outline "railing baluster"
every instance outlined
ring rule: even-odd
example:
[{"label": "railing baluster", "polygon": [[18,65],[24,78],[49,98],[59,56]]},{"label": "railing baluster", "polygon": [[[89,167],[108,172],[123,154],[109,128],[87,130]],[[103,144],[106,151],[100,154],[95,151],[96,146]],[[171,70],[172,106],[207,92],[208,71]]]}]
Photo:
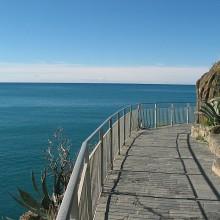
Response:
[{"label": "railing baluster", "polygon": [[125,146],[126,134],[126,110],[124,107],[123,111],[124,119],[124,144]]},{"label": "railing baluster", "polygon": [[188,102],[186,109],[186,116],[187,124],[189,124],[189,104]]},{"label": "railing baluster", "polygon": [[110,135],[110,169],[113,170],[113,144],[112,129],[112,117],[109,121]]},{"label": "railing baluster", "polygon": [[174,114],[173,108],[174,110],[173,104],[171,104],[171,126],[173,126],[173,116],[174,118],[173,112]]},{"label": "railing baluster", "polygon": [[131,136],[132,124],[132,104],[130,107],[130,112],[129,117],[130,115],[129,122],[130,120],[129,133],[129,138]]},{"label": "railing baluster", "polygon": [[120,115],[119,111],[117,115],[118,125],[118,153],[120,156]]},{"label": "railing baluster", "polygon": [[104,154],[103,149],[103,130],[102,127],[99,131],[100,149],[101,147],[100,152],[101,150],[100,154],[101,153],[100,157],[101,155],[101,174],[100,172],[101,178],[101,187],[103,190],[104,180],[104,157],[103,152]]},{"label": "railing baluster", "polygon": [[72,206],[69,218],[67,219],[74,220],[79,220],[79,211],[78,196],[78,190],[76,189],[74,194],[73,203],[72,201]]},{"label": "railing baluster", "polygon": [[92,203],[91,188],[91,184],[90,169],[89,158],[89,154],[88,147],[85,153],[85,163],[87,164],[86,175],[86,186],[87,198],[86,198],[88,205],[88,215],[89,219],[87,220],[91,220],[93,219],[92,208]]},{"label": "railing baluster", "polygon": [[137,120],[138,125],[137,123],[137,129],[140,129],[141,127],[140,119],[141,117],[140,118],[141,110],[141,104],[138,104],[138,120],[137,118],[138,122]]},{"label": "railing baluster", "polygon": [[157,127],[157,104],[155,104],[154,113],[154,125],[156,129]]}]

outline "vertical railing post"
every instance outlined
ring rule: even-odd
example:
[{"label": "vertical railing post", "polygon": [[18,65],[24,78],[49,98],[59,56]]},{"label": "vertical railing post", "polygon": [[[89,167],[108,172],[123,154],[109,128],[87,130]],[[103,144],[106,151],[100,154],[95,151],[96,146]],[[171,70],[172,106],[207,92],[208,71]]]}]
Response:
[{"label": "vertical railing post", "polygon": [[173,126],[173,123],[174,119],[173,121],[174,115],[174,107],[172,103],[171,106],[171,126]]},{"label": "vertical railing post", "polygon": [[141,104],[138,104],[138,117],[137,122],[138,124],[137,129],[140,129],[141,127],[140,123],[141,125],[140,120],[140,114]]},{"label": "vertical railing post", "polygon": [[86,199],[88,203],[88,214],[89,220],[92,220],[93,219],[92,208],[92,202],[91,187],[91,180],[90,171],[89,156],[89,152],[87,147],[85,154],[85,162],[87,166],[86,171],[86,187],[87,197]]},{"label": "vertical railing post", "polygon": [[130,117],[129,119],[130,123],[128,124],[130,124],[129,129],[129,138],[131,136],[132,124],[132,104],[130,107],[130,115],[129,113]]},{"label": "vertical railing post", "polygon": [[188,102],[186,109],[186,116],[187,124],[189,124],[189,104]]},{"label": "vertical railing post", "polygon": [[154,125],[156,129],[157,127],[157,104],[155,104],[154,113]]},{"label": "vertical railing post", "polygon": [[69,216],[71,220],[79,220],[79,209],[78,196],[78,192],[76,188],[74,195],[72,206],[70,214],[70,216]]},{"label": "vertical railing post", "polygon": [[103,190],[104,180],[104,162],[103,147],[103,132],[102,127],[99,131],[99,135],[100,145],[101,153],[100,151],[101,155],[100,154],[101,158],[101,165],[100,163],[101,169],[101,174],[100,172],[101,180],[101,187]]},{"label": "vertical railing post", "polygon": [[124,119],[124,141],[123,145],[125,145],[126,137],[126,110],[124,107],[123,111]]},{"label": "vertical railing post", "polygon": [[113,144],[112,129],[112,117],[109,121],[110,136],[110,169],[113,170]]},{"label": "vertical railing post", "polygon": [[118,111],[117,115],[118,125],[118,153],[120,156],[120,114]]}]

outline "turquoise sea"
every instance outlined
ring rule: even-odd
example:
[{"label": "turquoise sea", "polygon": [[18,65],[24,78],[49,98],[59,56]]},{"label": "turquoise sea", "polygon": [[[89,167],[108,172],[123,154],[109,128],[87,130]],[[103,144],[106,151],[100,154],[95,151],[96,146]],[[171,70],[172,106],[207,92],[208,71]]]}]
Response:
[{"label": "turquoise sea", "polygon": [[195,86],[173,85],[144,85],[122,84],[0,84],[0,196],[0,216],[3,215],[17,219],[24,210],[10,197],[9,193],[16,194],[17,187],[20,187],[31,192],[32,190],[30,175],[32,169],[38,172],[42,169],[44,162],[44,153],[49,139],[57,127],[62,127],[67,135],[71,140],[73,145],[73,152],[78,152],[81,142],[109,115],[125,104],[133,104],[141,102],[195,102]]}]

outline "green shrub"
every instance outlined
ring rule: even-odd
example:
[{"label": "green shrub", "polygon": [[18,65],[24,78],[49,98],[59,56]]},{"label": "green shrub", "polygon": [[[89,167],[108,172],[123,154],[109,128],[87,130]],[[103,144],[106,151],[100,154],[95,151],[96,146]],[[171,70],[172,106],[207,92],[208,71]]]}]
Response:
[{"label": "green shrub", "polygon": [[[220,125],[220,118],[219,111],[220,101],[219,97],[215,99],[213,99],[209,102],[203,102],[200,111],[201,115],[202,114],[206,117],[207,121],[207,125],[212,126]],[[205,120],[203,123],[204,124]]]}]

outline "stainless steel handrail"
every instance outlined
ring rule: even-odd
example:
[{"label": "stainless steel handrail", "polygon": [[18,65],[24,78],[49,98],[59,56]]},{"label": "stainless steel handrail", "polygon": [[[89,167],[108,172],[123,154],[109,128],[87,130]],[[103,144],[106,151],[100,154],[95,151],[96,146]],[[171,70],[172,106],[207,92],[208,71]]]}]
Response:
[{"label": "stainless steel handrail", "polygon": [[[56,220],[65,220],[74,219],[78,220],[79,218],[78,201],[78,195],[77,188],[79,184],[81,174],[84,164],[88,164],[89,166],[89,155],[88,144],[91,139],[97,134],[103,133],[103,128],[104,128],[106,124],[110,122],[110,123],[112,127],[112,119],[117,116],[117,118],[116,122],[119,122],[120,118],[120,113],[124,113],[122,115],[124,118],[124,133],[125,131],[125,118],[126,114],[130,114],[130,119],[129,135],[131,131],[131,121],[132,113],[133,109],[139,110],[138,111],[138,127],[141,127],[140,122],[139,115],[141,106],[147,104],[155,104],[154,108],[155,114],[154,112],[154,117],[155,129],[157,126],[157,104],[153,103],[142,103],[134,105],[135,109],[132,105],[128,105],[114,113],[110,116],[83,142],[76,161],[75,164],[73,171],[70,178],[69,183],[65,192],[64,197],[57,216]],[[188,106],[187,108],[187,119],[186,123],[189,123],[189,117]],[[173,121],[172,116],[173,112],[171,110],[171,126],[173,125]],[[90,209],[89,211],[89,218],[92,218],[91,211]],[[167,104],[169,103],[163,102],[159,102],[162,104]],[[91,196],[91,192],[88,192],[88,195]],[[180,104],[182,103],[180,102],[175,102]],[[125,134],[124,136],[124,142],[125,140]],[[127,108],[128,112],[126,113]]]},{"label": "stainless steel handrail", "polygon": [[65,192],[63,200],[61,205],[56,219],[59,220],[61,220],[70,219],[71,209],[73,202],[73,195],[78,192],[76,192],[76,189],[79,182],[79,178],[82,168],[85,158],[86,153],[88,153],[87,145],[90,140],[107,124],[110,120],[121,112],[129,108],[130,105],[128,105],[128,106],[121,109],[114,113],[110,116],[93,132],[90,135],[82,144],[72,173],[70,178],[69,183]]}]

